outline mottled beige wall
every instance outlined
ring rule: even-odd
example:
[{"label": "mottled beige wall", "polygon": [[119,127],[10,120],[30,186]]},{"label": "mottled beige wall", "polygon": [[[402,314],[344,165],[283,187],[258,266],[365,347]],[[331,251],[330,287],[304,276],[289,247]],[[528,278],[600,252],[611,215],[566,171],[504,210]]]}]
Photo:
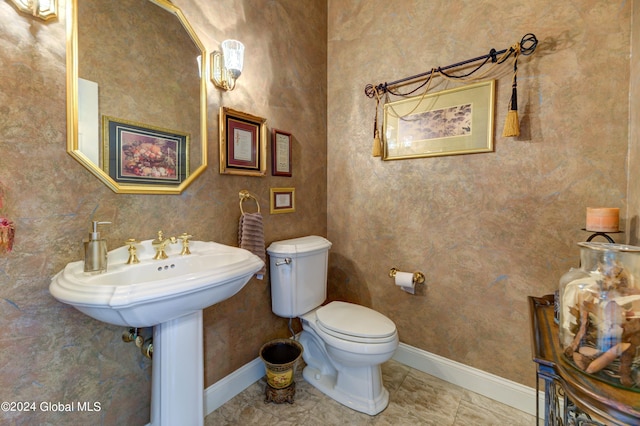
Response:
[{"label": "mottled beige wall", "polygon": [[[562,274],[579,261],[576,242],[585,240],[584,224],[586,206],[620,207],[623,229],[627,220],[626,202],[631,1],[551,1],[522,2],[511,0],[471,2],[401,0],[383,1],[329,0],[328,45],[328,238],[334,243],[331,254],[331,296],[361,302],[389,316],[397,324],[402,342],[526,385],[534,386],[526,296],[553,293]],[[510,46],[532,31],[541,41],[534,55],[519,60],[518,96],[522,135],[516,139],[501,137],[510,94],[511,74],[502,75],[497,84],[495,152],[491,153],[384,162],[370,155],[375,102],[364,95],[364,86],[398,79]],[[390,267],[426,273],[426,285],[413,297],[396,288],[387,273]]]},{"label": "mottled beige wall", "polygon": [[[0,419],[20,424],[144,424],[149,421],[150,365],[132,345],[121,342],[122,328],[100,323],[53,299],[48,292],[49,279],[67,263],[81,258],[81,243],[92,219],[114,222],[104,231],[109,247],[118,247],[128,238],[151,239],[160,228],[170,235],[189,231],[195,238],[236,245],[239,212],[238,191],[246,188],[258,197],[265,216],[266,242],[308,234],[326,235],[326,9],[324,1],[176,0],[208,50],[215,50],[225,38],[237,38],[246,44],[245,70],[235,91],[225,94],[208,85],[209,124],[209,167],[182,195],[116,195],[66,153],[65,33],[64,0],[59,19],[44,23],[18,13],[8,2],[0,2],[0,182],[5,194],[0,216],[12,218],[17,228],[15,250],[0,257],[0,391],[2,401],[101,402],[101,413],[0,413]],[[269,282],[253,280],[234,298],[205,311],[205,387],[256,358],[261,345],[270,338],[287,336],[286,320],[275,317],[270,310]],[[243,177],[218,174],[218,131],[217,110],[222,105],[267,118],[267,125],[293,133],[293,177]],[[296,213],[268,215],[269,187],[296,187]]]},{"label": "mottled beige wall", "polygon": [[[150,238],[161,228],[170,234],[188,231],[201,238],[234,245],[237,231],[237,191],[245,187],[258,196],[265,212],[269,186],[296,186],[297,213],[265,217],[268,241],[312,233],[327,234],[332,241],[330,296],[370,305],[396,320],[403,342],[529,385],[533,385],[525,295],[551,293],[563,271],[576,264],[586,205],[620,206],[625,227],[638,212],[635,167],[630,167],[629,209],[626,205],[627,139],[631,139],[631,160],[636,160],[638,106],[632,102],[631,138],[627,137],[629,76],[630,2],[522,2],[368,1],[330,0],[327,86],[326,10],[322,1],[177,0],[209,51],[226,38],[238,38],[247,44],[246,68],[235,92],[221,93],[209,85],[209,169],[180,196],[115,195],[65,153],[65,18],[43,23],[17,13],[8,2],[0,2],[0,182],[5,194],[1,216],[15,220],[18,236],[13,253],[0,256],[0,384],[3,400],[100,401],[104,410],[97,414],[1,414],[16,423],[103,424],[144,424],[148,419],[151,364],[120,340],[121,329],[96,322],[51,298],[47,290],[50,277],[68,262],[79,259],[81,243],[92,218],[115,222],[106,232],[111,248],[130,237]],[[496,153],[389,162],[369,157],[374,103],[363,95],[364,85],[402,77],[511,45],[527,32],[535,32],[541,43],[534,56],[520,60],[519,106],[523,135],[515,140],[500,137],[510,89],[508,78],[501,78],[497,88]],[[268,283],[253,280],[239,295],[205,312],[206,386],[255,358],[260,345],[269,338],[286,335],[286,323],[270,314]],[[221,104],[268,118],[268,125],[293,132],[294,178],[247,178],[217,174],[217,109]],[[394,288],[386,273],[391,266],[426,272],[428,286],[415,297]],[[632,80],[632,95],[639,84]]]}]

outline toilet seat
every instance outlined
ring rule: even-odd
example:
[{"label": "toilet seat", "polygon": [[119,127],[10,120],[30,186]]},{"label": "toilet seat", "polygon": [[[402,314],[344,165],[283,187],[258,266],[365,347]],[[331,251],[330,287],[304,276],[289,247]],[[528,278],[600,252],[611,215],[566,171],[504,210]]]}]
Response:
[{"label": "toilet seat", "polygon": [[369,308],[362,306],[345,302],[334,301],[316,310],[316,324],[322,332],[339,339],[353,342],[364,343],[384,343],[393,341],[397,339],[397,332],[395,324],[388,318],[382,314]]}]

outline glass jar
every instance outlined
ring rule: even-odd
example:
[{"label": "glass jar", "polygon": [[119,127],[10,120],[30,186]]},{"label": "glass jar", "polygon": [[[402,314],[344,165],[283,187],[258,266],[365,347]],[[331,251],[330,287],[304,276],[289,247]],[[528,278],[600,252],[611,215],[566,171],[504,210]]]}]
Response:
[{"label": "glass jar", "polygon": [[580,269],[572,269],[561,277],[559,292],[560,302],[559,325],[559,341],[567,361],[583,372],[613,385],[640,392],[640,247],[611,243],[585,242],[579,243],[581,264]]}]

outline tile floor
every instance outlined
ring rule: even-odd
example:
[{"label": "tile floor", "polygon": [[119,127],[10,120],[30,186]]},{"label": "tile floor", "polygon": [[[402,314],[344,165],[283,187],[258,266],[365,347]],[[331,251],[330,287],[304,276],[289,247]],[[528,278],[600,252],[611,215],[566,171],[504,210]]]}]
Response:
[{"label": "tile floor", "polygon": [[390,403],[384,411],[374,417],[351,410],[334,401],[306,382],[302,377],[300,367],[296,373],[296,391],[294,404],[277,404],[264,402],[264,394],[266,383],[264,378],[255,383],[205,418],[205,426],[238,425],[300,425],[309,426],[348,425],[393,425],[482,426],[530,426],[536,424],[534,416],[525,413],[391,360],[382,366],[385,385],[390,393]]}]

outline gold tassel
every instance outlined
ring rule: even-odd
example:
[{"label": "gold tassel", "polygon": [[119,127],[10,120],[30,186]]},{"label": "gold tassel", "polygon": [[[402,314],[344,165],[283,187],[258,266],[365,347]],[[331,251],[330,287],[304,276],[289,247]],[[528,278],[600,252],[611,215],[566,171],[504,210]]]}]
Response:
[{"label": "gold tassel", "polygon": [[[514,68],[514,74],[512,84],[512,93],[511,98],[509,104],[509,108],[503,131],[503,137],[516,137],[520,135],[520,131],[518,115],[517,110],[517,66],[515,61]],[[516,56],[516,62],[517,60],[517,54]]]},{"label": "gold tassel", "polygon": [[375,132],[373,142],[373,146],[372,153],[373,157],[381,157],[382,153],[382,146],[380,138],[378,129],[376,129]]},{"label": "gold tassel", "polygon": [[503,137],[516,137],[520,135],[520,131],[518,115],[517,110],[509,110],[508,112],[503,131]]},{"label": "gold tassel", "polygon": [[378,110],[380,101],[380,97],[376,91],[376,96],[377,100],[376,105],[376,113],[374,121],[374,135],[372,153],[372,157],[382,157],[382,146],[379,134],[378,125]]}]

